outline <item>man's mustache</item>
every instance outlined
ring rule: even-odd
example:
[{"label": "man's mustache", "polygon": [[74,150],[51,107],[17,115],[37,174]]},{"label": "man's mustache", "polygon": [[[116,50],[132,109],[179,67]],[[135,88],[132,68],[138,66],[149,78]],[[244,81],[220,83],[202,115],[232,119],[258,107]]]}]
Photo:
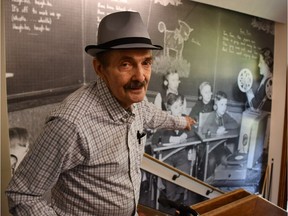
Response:
[{"label": "man's mustache", "polygon": [[136,81],[132,81],[128,83],[125,85],[124,84],[124,89],[136,89],[144,87],[147,85],[147,81],[144,80],[143,82]]}]

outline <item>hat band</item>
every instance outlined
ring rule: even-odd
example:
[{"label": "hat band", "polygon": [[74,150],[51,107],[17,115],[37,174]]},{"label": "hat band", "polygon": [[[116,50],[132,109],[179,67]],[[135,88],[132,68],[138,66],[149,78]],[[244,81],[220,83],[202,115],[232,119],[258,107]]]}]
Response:
[{"label": "hat band", "polygon": [[152,43],[150,39],[141,37],[126,37],[128,38],[123,38],[117,39],[101,44],[98,45],[98,49],[99,48],[105,49],[120,45],[127,44],[140,43],[152,45]]}]

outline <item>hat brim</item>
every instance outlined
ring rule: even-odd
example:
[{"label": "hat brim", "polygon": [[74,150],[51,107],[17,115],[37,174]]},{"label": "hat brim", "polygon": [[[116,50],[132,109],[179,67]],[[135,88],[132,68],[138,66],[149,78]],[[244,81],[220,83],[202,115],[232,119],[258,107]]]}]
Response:
[{"label": "hat brim", "polygon": [[162,46],[158,45],[154,45],[138,43],[134,43],[130,44],[126,44],[114,46],[113,47],[103,48],[103,46],[99,45],[89,45],[85,47],[85,52],[94,57],[96,57],[97,54],[101,52],[104,52],[110,50],[127,49],[145,49],[158,50],[162,50],[163,48]]}]

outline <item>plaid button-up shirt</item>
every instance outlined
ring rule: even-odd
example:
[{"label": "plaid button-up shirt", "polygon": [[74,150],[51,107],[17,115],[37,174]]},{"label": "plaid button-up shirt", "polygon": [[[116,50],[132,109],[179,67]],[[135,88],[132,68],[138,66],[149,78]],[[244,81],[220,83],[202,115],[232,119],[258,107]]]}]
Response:
[{"label": "plaid button-up shirt", "polygon": [[[137,131],[141,132],[146,128],[172,128],[183,129],[186,125],[186,118],[170,116],[167,112],[159,110],[152,104],[146,101],[133,105],[132,112],[128,112],[122,108],[109,91],[104,82],[99,79],[97,81],[81,88],[64,100],[59,106],[48,118],[43,131],[16,171],[10,183],[6,192],[8,196],[10,211],[17,215],[42,216],[46,215],[85,216],[109,216],[113,215],[122,216],[137,215],[136,210],[138,202],[141,177],[140,166],[145,144],[145,137],[143,137],[140,144],[137,138]],[[51,205],[47,205],[47,202],[41,196],[51,189]]]}]

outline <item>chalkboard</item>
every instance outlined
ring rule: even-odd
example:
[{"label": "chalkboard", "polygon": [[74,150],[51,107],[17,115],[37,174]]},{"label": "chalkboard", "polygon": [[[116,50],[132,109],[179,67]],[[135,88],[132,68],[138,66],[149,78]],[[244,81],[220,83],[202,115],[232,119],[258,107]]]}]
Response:
[{"label": "chalkboard", "polygon": [[249,68],[252,72],[256,82],[259,78],[259,74],[257,66],[259,49],[263,47],[269,47],[273,50],[274,42],[273,23],[247,15],[186,0],[164,1],[156,1],[146,0],[142,1],[128,0],[84,0],[80,1],[60,0],[6,0],[5,4],[6,20],[6,43],[7,73],[13,77],[7,78],[7,85],[8,99],[25,97],[31,95],[41,98],[45,94],[52,92],[67,92],[95,79],[95,73],[92,66],[92,58],[84,52],[84,46],[96,43],[97,33],[97,28],[101,19],[106,15],[118,11],[132,10],[139,11],[154,43],[162,45],[165,50],[154,52],[155,57],[149,90],[155,94],[163,89],[159,82],[168,69],[177,70],[180,75],[181,83],[179,87],[179,92],[196,100],[198,96],[198,87],[202,81],[209,81],[212,85],[214,93],[219,90],[225,91],[230,101],[237,103],[245,103],[246,98],[238,89],[236,82],[239,71],[243,68]]},{"label": "chalkboard", "polygon": [[258,19],[254,17],[241,14],[229,11],[220,14],[220,22],[218,40],[218,48],[216,57],[217,59],[217,64],[215,74],[215,88],[222,91],[227,92],[230,98],[236,101],[240,99],[241,92],[240,91],[237,84],[237,77],[239,73],[244,67],[252,71],[254,82],[253,88],[258,88],[260,76],[258,65],[259,61],[259,52],[263,47],[268,47],[273,51],[274,43],[273,25],[268,21]]},{"label": "chalkboard", "polygon": [[[173,70],[177,70],[180,75],[181,82],[179,86],[179,93],[198,98],[198,87],[202,81],[208,81],[213,83],[216,63],[217,44],[218,18],[220,10],[217,8],[195,3],[188,1],[183,1],[182,4],[176,7],[171,5],[164,8],[159,6],[156,11],[155,7],[153,7],[152,13],[154,17],[153,20],[157,24],[161,22],[165,23],[166,28],[166,32],[172,32],[176,35],[180,32],[183,25],[185,25],[187,38],[178,39],[177,43],[183,45],[183,50],[177,46],[178,52],[182,52],[182,54],[177,65]],[[158,91],[161,87],[158,80],[162,80],[164,71],[157,73],[155,70],[152,78],[150,87]],[[167,41],[163,38],[164,33],[158,34],[158,42],[164,46],[164,56],[165,54],[165,48]],[[154,29],[159,28],[155,24]],[[189,34],[188,28],[191,30]],[[182,66],[186,64],[186,68]],[[171,67],[175,67],[172,64]]]},{"label": "chalkboard", "polygon": [[6,48],[7,70],[8,76],[11,76],[7,80],[7,89],[8,97],[24,94],[38,94],[42,91],[53,91],[57,89],[65,89],[83,83],[83,61],[82,22],[81,18],[82,14],[82,1],[77,1],[63,0],[59,1],[41,0],[13,0],[9,1],[5,1],[6,23]]}]

